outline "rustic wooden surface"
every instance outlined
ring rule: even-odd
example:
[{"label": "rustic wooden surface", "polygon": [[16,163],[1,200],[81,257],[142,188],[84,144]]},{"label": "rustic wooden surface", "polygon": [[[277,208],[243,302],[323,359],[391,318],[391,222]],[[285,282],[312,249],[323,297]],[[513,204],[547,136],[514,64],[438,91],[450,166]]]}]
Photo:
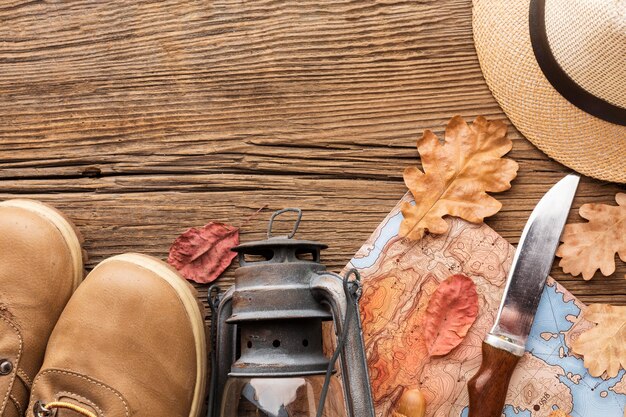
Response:
[{"label": "rustic wooden surface", "polygon": [[[418,163],[415,141],[427,127],[440,133],[449,117],[459,113],[469,120],[481,114],[493,119],[505,118],[483,81],[471,38],[471,0],[207,1],[92,1],[3,1],[0,7],[0,198],[29,197],[52,203],[67,213],[85,234],[90,268],[108,256],[133,250],[165,258],[171,241],[185,229],[214,219],[238,225],[263,206],[266,210],[243,226],[243,241],[262,238],[270,211],[289,206],[299,206],[306,212],[299,236],[329,243],[323,258],[331,269],[339,271],[406,190],[400,174],[405,165]],[[487,223],[515,244],[531,209],[546,190],[569,170],[539,152],[511,126],[514,148],[510,154],[522,167],[511,191],[499,195],[505,207]],[[584,301],[626,304],[626,266],[620,261],[616,275],[607,278],[597,275],[590,283],[553,269],[553,276]],[[577,220],[576,208],[587,201],[613,202],[613,195],[625,188],[584,178],[570,220]],[[220,281],[225,286],[232,282],[232,269]]]}]

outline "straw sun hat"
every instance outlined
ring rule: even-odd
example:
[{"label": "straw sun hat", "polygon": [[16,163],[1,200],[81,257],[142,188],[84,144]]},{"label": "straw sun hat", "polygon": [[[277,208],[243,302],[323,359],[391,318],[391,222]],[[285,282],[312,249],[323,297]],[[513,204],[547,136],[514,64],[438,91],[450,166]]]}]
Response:
[{"label": "straw sun hat", "polygon": [[567,166],[586,175],[608,181],[626,183],[626,0],[473,0],[473,18],[475,43],[484,76],[494,96],[517,129],[546,154]]}]

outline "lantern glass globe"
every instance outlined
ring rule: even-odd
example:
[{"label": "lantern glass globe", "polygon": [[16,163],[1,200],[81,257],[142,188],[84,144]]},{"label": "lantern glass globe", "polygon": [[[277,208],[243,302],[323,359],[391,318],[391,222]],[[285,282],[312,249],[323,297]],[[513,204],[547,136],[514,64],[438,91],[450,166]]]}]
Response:
[{"label": "lantern glass globe", "polygon": [[[225,387],[220,417],[315,417],[324,380],[324,375],[278,378],[252,378],[230,377]],[[342,417],[346,415],[341,384],[336,376],[332,376],[323,412],[323,417]]]}]

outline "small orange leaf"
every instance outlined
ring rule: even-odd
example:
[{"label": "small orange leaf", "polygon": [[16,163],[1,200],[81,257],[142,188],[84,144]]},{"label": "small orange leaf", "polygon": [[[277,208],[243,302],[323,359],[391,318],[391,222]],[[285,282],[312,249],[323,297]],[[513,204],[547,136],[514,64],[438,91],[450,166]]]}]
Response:
[{"label": "small orange leaf", "polygon": [[587,320],[598,325],[582,333],[572,344],[572,351],[584,357],[584,365],[589,370],[589,374],[595,377],[600,377],[605,371],[610,379],[618,375],[620,368],[626,368],[626,306],[614,306],[603,304],[595,304],[588,307],[582,316]]},{"label": "small orange leaf", "polygon": [[425,343],[430,356],[443,356],[459,345],[476,319],[478,312],[478,297],[475,284],[472,279],[462,274],[456,274],[449,277],[440,284],[431,297],[426,312],[423,325]]},{"label": "small orange leaf", "polygon": [[570,273],[575,276],[582,274],[585,280],[590,280],[599,268],[604,277],[613,274],[616,268],[615,261],[616,252],[622,260],[626,262],[626,193],[617,193],[616,198],[618,206],[602,204],[585,204],[580,208],[579,213],[583,218],[590,221],[585,223],[567,224],[561,238],[564,243],[558,248],[556,255],[562,258],[559,264],[565,273]]},{"label": "small orange leaf", "polygon": [[458,217],[474,223],[481,223],[483,219],[496,213],[501,209],[501,203],[486,193],[504,191],[510,188],[510,183],[517,175],[518,165],[514,160],[501,158],[512,149],[512,141],[506,137],[507,127],[503,122],[490,122],[480,115],[470,127],[460,116],[455,116],[448,122],[443,143],[429,130],[425,131],[422,138],[418,142],[418,148],[424,172],[415,167],[407,167],[404,172],[404,181],[415,198],[415,205],[405,202],[401,208],[404,218],[400,230],[400,236],[417,240],[421,239],[426,231],[436,234],[447,233],[448,225],[443,216],[450,215]]},{"label": "small orange leaf", "polygon": [[226,224],[215,222],[211,222],[201,228],[191,228],[177,238],[171,247],[168,259],[168,263],[176,268],[186,279],[201,283],[209,283],[215,280],[230,264],[237,255],[231,249],[239,244],[239,229]]}]

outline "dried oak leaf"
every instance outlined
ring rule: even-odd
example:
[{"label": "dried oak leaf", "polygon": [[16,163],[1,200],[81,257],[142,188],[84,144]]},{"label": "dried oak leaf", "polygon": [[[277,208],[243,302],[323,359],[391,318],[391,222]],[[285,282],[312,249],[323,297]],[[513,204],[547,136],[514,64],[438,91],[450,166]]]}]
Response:
[{"label": "dried oak leaf", "polygon": [[459,345],[476,319],[478,312],[478,297],[475,284],[472,279],[462,274],[456,274],[449,277],[439,285],[429,300],[423,325],[424,337],[429,356],[443,356]]},{"label": "dried oak leaf", "polygon": [[614,306],[603,304],[593,304],[584,313],[584,319],[597,324],[594,328],[588,330],[580,335],[572,344],[573,352],[583,356],[585,366],[589,371],[590,375],[597,377],[601,376],[605,371],[610,378],[617,376],[620,367],[626,368],[626,306]]},{"label": "dried oak leaf", "polygon": [[201,283],[210,283],[219,277],[237,255],[231,249],[239,244],[239,229],[226,224],[215,222],[211,222],[201,228],[190,228],[175,240],[169,251],[168,263],[176,268],[186,279]]},{"label": "dried oak leaf", "polygon": [[626,193],[617,193],[616,198],[618,206],[602,204],[583,204],[578,213],[589,222],[566,225],[561,239],[564,243],[558,248],[556,255],[562,258],[559,263],[564,272],[577,276],[582,273],[585,280],[590,280],[599,268],[604,277],[613,274],[616,268],[615,261],[616,252],[622,260],[626,262]]},{"label": "dried oak leaf", "polygon": [[501,158],[512,148],[512,141],[506,137],[507,126],[502,122],[490,122],[480,115],[470,126],[459,116],[455,116],[448,122],[443,143],[431,130],[426,130],[417,144],[424,172],[415,167],[407,167],[404,172],[404,181],[415,198],[415,205],[405,202],[401,208],[404,218],[400,230],[400,236],[417,240],[421,239],[426,230],[435,234],[447,233],[448,225],[443,216],[450,215],[458,217],[474,223],[481,223],[483,219],[500,211],[501,203],[486,193],[504,191],[510,188],[510,182],[517,176],[518,165],[515,161]]}]

